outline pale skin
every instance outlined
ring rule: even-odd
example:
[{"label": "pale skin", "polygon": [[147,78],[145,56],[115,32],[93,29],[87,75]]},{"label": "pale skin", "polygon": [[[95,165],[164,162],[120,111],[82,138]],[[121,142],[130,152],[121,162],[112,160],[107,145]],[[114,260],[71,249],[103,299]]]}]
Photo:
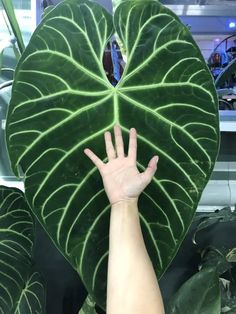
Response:
[{"label": "pale skin", "polygon": [[125,154],[122,135],[120,127],[117,124],[114,128],[115,146],[113,145],[110,131],[104,134],[106,150],[108,161],[106,164],[88,148],[84,151],[98,169],[102,177],[105,190],[111,205],[109,244],[108,278],[107,291],[107,314],[164,314],[164,307],[158,283],[153,267],[146,249],[140,225],[138,209],[138,199],[141,193],[151,181],[157,169],[158,156],[152,157],[145,171],[140,173],[136,166],[137,160],[137,135],[136,131],[133,127],[129,133],[129,145],[127,157]]}]

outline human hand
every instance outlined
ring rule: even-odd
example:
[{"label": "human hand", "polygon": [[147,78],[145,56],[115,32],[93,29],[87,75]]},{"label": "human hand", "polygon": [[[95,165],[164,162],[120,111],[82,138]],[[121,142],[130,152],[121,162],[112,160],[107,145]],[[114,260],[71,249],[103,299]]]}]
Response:
[{"label": "human hand", "polygon": [[125,157],[122,134],[119,126],[114,126],[115,144],[116,150],[112,143],[111,132],[104,133],[106,150],[108,161],[106,164],[87,147],[84,151],[85,153],[95,165],[98,169],[102,177],[105,190],[111,205],[113,205],[122,201],[133,200],[137,200],[141,193],[151,181],[157,168],[158,156],[152,157],[145,171],[141,173],[138,170],[136,166],[137,144],[137,134],[134,128],[131,129],[129,135],[129,142],[128,155]]}]

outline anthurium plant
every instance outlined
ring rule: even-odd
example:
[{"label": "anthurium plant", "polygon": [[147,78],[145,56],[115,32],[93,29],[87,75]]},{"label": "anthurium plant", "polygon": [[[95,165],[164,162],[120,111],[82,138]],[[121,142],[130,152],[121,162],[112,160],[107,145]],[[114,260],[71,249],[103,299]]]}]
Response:
[{"label": "anthurium plant", "polygon": [[202,313],[206,314],[221,313],[221,307],[220,292],[219,279],[217,271],[215,267],[207,267],[202,270],[194,275],[184,283],[181,287],[171,299],[168,305],[167,310],[167,314],[175,314],[188,313],[197,314]]},{"label": "anthurium plant", "polygon": [[232,211],[230,207],[225,207],[212,213],[196,214],[194,221],[196,225],[193,235],[192,241],[195,246],[199,261],[198,268],[198,272],[196,273],[185,282],[171,298],[167,304],[166,309],[166,314],[172,314],[191,313],[196,314],[203,313],[207,314],[220,313],[226,313],[233,314],[236,310],[236,282],[235,278],[236,270],[235,266],[236,258],[236,247],[229,247],[229,241],[226,241],[224,246],[218,246],[212,245],[212,238],[207,234],[207,238],[210,242],[208,243],[200,241],[200,242],[204,243],[204,246],[198,242],[200,235],[204,232],[210,231],[210,228],[215,227],[219,224],[223,224],[227,223],[227,227],[236,220],[236,210]]},{"label": "anthurium plant", "polygon": [[39,273],[32,270],[32,255],[34,235],[34,225],[33,218],[22,192],[16,189],[0,186],[0,313],[4,314],[8,313],[21,314],[36,313],[40,314],[44,313],[45,307],[45,294],[44,283]]},{"label": "anthurium plant", "polygon": [[[106,276],[108,252],[109,206],[99,174],[83,153],[85,147],[96,149],[96,153],[105,158],[103,133],[119,123],[124,134],[128,135],[129,128],[134,127],[138,130],[138,167],[142,170],[152,155],[157,154],[160,158],[157,174],[140,199],[140,218],[146,245],[159,279],[174,257],[190,225],[203,190],[210,176],[217,156],[219,141],[218,103],[212,78],[203,58],[187,27],[181,23],[178,17],[158,1],[124,1],[117,7],[113,16],[97,3],[87,0],[66,0],[47,13],[33,35],[17,66],[7,120],[7,144],[12,166],[16,175],[24,178],[25,194],[28,203],[56,246],[79,274],[92,297],[101,307],[105,307]],[[122,77],[116,86],[111,86],[103,67],[103,54],[114,33],[118,36],[126,52],[127,61]]]}]

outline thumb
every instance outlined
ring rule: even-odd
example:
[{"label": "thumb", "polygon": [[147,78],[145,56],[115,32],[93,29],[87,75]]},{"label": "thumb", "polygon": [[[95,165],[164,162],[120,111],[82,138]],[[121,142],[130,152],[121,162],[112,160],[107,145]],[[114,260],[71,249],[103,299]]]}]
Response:
[{"label": "thumb", "polygon": [[159,157],[158,156],[154,156],[154,158],[153,156],[149,162],[148,166],[145,171],[141,174],[142,178],[143,181],[147,184],[149,184],[151,181],[156,171],[157,167],[157,163],[159,159]]}]

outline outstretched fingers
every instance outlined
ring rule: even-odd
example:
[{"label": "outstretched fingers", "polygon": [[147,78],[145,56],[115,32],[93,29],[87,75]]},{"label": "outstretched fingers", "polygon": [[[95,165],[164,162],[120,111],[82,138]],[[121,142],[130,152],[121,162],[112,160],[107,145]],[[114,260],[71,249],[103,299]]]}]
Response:
[{"label": "outstretched fingers", "polygon": [[114,132],[115,138],[116,149],[117,157],[124,157],[124,148],[123,139],[120,126],[116,125],[114,128]]},{"label": "outstretched fingers", "polygon": [[159,159],[159,157],[158,156],[154,156],[154,158],[153,156],[149,162],[148,166],[144,172],[142,174],[141,172],[142,179],[144,182],[148,184],[152,179],[156,171],[157,167],[157,163]]},{"label": "outstretched fingers", "polygon": [[137,154],[137,133],[135,129],[133,128],[130,129],[129,137],[129,141],[128,156],[129,157],[135,162],[136,162]]},{"label": "outstretched fingers", "polygon": [[112,142],[111,133],[109,132],[105,132],[104,136],[105,140],[106,154],[107,152],[108,161],[109,161],[116,158],[116,153]]},{"label": "outstretched fingers", "polygon": [[104,165],[104,164],[100,158],[89,149],[87,147],[84,151],[84,152],[94,164],[98,169],[99,171]]}]

